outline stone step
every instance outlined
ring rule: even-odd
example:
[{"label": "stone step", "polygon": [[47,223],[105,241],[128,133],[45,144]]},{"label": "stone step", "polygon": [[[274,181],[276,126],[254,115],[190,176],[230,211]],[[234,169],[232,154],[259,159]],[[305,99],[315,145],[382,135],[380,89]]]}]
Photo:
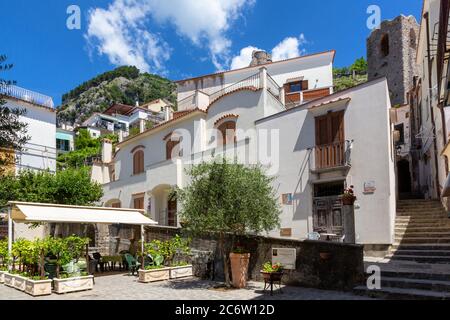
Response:
[{"label": "stone step", "polygon": [[396,239],[409,238],[449,238],[450,240],[450,232],[420,232],[406,231],[408,232],[398,233],[396,231]]},{"label": "stone step", "polygon": [[397,210],[397,212],[413,212],[422,213],[435,212],[446,213],[446,211],[444,208],[440,207],[398,207]]},{"label": "stone step", "polygon": [[431,227],[427,226],[411,226],[406,225],[402,226],[397,226],[395,227],[395,231],[402,232],[446,232],[446,231],[450,232],[450,225],[448,226],[435,226]]},{"label": "stone step", "polygon": [[402,255],[397,253],[392,255],[388,255],[387,258],[389,258],[392,260],[412,261],[422,263],[434,263],[445,264],[449,264],[449,270],[450,268],[450,256],[436,256],[414,255]]},{"label": "stone step", "polygon": [[450,250],[427,250],[429,249],[415,250],[402,249],[398,250],[392,250],[391,253],[392,255],[409,256],[435,256],[446,257],[450,257]]},{"label": "stone step", "polygon": [[450,300],[450,293],[444,292],[439,292],[427,290],[396,288],[385,287],[380,290],[370,290],[364,286],[359,286],[354,288],[354,292],[359,295],[363,295],[375,298],[387,299],[398,300]]},{"label": "stone step", "polygon": [[429,250],[427,251],[436,250],[450,250],[450,244],[397,244],[399,243],[392,245],[392,250],[422,250],[420,251]]},{"label": "stone step", "polygon": [[413,217],[404,216],[402,217],[396,217],[396,223],[409,223],[414,224],[412,223],[421,224],[446,224],[450,223],[450,219],[441,219],[443,218],[437,219],[433,218]]},{"label": "stone step", "polygon": [[421,223],[402,221],[404,222],[396,222],[395,227],[398,228],[450,228],[450,221],[448,222],[437,222]]},{"label": "stone step", "polygon": [[395,238],[396,243],[394,244],[441,244],[446,243],[450,244],[450,237],[407,237],[399,238]]},{"label": "stone step", "polygon": [[448,272],[439,272],[441,273],[433,272],[428,271],[430,270],[424,269],[422,270],[415,268],[409,270],[402,268],[401,269],[388,271],[382,269],[381,275],[381,279],[386,278],[384,277],[391,278],[401,278],[421,280],[445,281],[449,281],[450,277],[450,268]]},{"label": "stone step", "polygon": [[450,281],[435,280],[419,279],[415,279],[392,277],[382,277],[381,282],[381,287],[384,288],[388,287],[391,288],[404,288],[435,291],[438,292],[450,292]]}]

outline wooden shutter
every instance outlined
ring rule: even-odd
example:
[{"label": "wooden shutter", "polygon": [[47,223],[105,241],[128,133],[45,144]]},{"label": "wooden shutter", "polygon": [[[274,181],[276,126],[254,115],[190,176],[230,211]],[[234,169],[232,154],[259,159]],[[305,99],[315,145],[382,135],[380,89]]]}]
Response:
[{"label": "wooden shutter", "polygon": [[134,198],[133,203],[134,201],[134,209],[138,209],[143,210],[144,208],[144,197],[140,197],[138,198]]},{"label": "wooden shutter", "polygon": [[144,152],[142,151],[138,151],[134,154],[133,159],[133,174],[136,175],[144,172]]},{"label": "wooden shutter", "polygon": [[301,84],[302,84],[302,91],[309,90],[309,81],[307,80],[303,80]]},{"label": "wooden shutter", "polygon": [[121,208],[121,203],[119,202],[115,203],[113,203],[112,206],[112,208]]}]

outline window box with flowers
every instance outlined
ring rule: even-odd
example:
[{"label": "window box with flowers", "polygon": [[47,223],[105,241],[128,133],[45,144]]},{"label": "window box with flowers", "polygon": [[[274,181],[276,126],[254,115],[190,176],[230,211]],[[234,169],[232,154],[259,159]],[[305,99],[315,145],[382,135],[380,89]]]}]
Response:
[{"label": "window box with flowers", "polygon": [[345,189],[342,198],[343,205],[352,205],[352,207],[357,199],[357,198],[354,194],[354,186],[350,186],[349,188]]}]

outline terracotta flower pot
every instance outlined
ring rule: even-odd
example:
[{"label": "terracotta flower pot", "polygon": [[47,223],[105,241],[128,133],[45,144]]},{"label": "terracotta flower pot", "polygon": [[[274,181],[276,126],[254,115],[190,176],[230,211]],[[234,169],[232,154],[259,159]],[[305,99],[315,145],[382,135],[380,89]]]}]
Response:
[{"label": "terracotta flower pot", "polygon": [[356,197],[352,196],[354,197],[348,196],[344,196],[342,199],[343,205],[354,205],[355,201],[356,201]]},{"label": "terracotta flower pot", "polygon": [[243,254],[231,253],[230,256],[232,276],[232,283],[234,287],[239,289],[247,287],[247,282],[248,270],[250,258],[250,254]]},{"label": "terracotta flower pot", "polygon": [[261,273],[263,277],[264,280],[268,282],[277,282],[281,281],[281,280],[283,276],[283,272],[271,272],[273,273],[261,271]]},{"label": "terracotta flower pot", "polygon": [[331,253],[327,252],[322,252],[318,255],[320,255],[321,260],[329,260],[331,257]]}]

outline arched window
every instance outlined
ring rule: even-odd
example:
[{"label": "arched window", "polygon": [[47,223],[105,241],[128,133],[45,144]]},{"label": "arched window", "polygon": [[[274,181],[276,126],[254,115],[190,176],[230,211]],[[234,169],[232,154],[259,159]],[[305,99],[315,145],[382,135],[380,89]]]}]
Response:
[{"label": "arched window", "polygon": [[217,137],[218,141],[218,146],[224,145],[237,142],[236,141],[236,122],[234,121],[226,121],[221,124],[217,127],[218,133],[219,136]]},{"label": "arched window", "polygon": [[381,52],[385,57],[389,55],[390,47],[389,40],[389,36],[388,34],[384,34],[382,37],[380,44],[381,48]]},{"label": "arched window", "polygon": [[176,157],[181,155],[179,150],[180,140],[175,140],[169,139],[166,143],[166,159],[169,160],[173,158],[174,155]]},{"label": "arched window", "polygon": [[133,175],[137,175],[143,173],[144,171],[144,152],[143,150],[139,150],[135,152],[133,156]]}]

